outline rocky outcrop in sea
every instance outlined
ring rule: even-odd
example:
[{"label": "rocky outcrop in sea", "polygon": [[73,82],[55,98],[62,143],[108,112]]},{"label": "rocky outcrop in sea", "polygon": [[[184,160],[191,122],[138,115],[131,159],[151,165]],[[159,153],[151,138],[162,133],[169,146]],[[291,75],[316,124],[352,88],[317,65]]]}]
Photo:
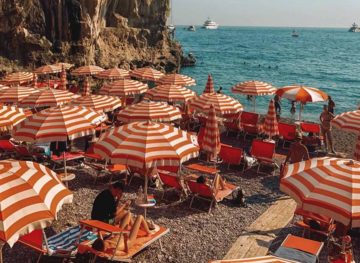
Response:
[{"label": "rocky outcrop in sea", "polygon": [[166,26],[166,20],[169,13],[169,0],[11,0],[0,0],[0,70],[7,70],[16,66],[32,68],[44,64],[52,63],[56,61],[69,61],[77,65],[96,64],[105,67],[121,66],[127,68],[152,65],[159,69],[164,69],[168,71],[176,71],[180,65],[181,47],[170,39]]}]

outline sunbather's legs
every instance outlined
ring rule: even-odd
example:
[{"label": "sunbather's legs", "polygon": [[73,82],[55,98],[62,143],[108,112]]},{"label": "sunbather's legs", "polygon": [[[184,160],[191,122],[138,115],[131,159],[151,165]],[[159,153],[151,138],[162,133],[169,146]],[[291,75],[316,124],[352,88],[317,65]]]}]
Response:
[{"label": "sunbather's legs", "polygon": [[130,211],[123,211],[125,210],[118,212],[115,218],[115,224],[119,224],[122,229],[126,228],[130,223],[130,226],[133,222],[133,220],[132,215]]},{"label": "sunbather's legs", "polygon": [[150,230],[147,223],[142,215],[140,215],[136,218],[135,222],[132,227],[129,238],[129,242],[128,245],[131,246],[131,244],[136,238],[139,231],[140,227],[149,234],[150,232]]}]

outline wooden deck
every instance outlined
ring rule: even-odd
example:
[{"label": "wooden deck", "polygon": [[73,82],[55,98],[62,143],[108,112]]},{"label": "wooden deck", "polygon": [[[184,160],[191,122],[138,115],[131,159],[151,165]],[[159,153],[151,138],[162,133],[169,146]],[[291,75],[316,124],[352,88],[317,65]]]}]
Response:
[{"label": "wooden deck", "polygon": [[225,259],[236,259],[254,257],[266,255],[270,246],[272,241],[284,226],[285,227],[291,220],[297,204],[290,197],[285,197],[278,200],[270,207],[255,221],[246,229],[233,245],[224,258]]}]

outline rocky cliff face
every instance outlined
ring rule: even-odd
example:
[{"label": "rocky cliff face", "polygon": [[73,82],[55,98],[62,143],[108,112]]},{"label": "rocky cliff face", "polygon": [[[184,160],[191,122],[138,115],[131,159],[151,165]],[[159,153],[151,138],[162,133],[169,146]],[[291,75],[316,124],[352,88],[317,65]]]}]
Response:
[{"label": "rocky cliff face", "polygon": [[0,56],[9,60],[15,60],[18,65],[32,67],[57,61],[69,61],[79,65],[96,64],[104,67],[121,66],[127,67],[151,65],[171,71],[176,70],[179,64],[181,52],[180,47],[170,41],[169,35],[166,29],[166,21],[169,10],[169,0],[10,0],[0,0]]}]

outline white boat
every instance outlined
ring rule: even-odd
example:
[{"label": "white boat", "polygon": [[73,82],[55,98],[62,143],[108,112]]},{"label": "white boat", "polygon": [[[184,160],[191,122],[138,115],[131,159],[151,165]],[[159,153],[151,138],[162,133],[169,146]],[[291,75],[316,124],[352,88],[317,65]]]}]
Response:
[{"label": "white boat", "polygon": [[298,31],[297,33],[295,30],[294,31],[293,29],[292,36],[293,37],[299,37]]},{"label": "white boat", "polygon": [[170,23],[167,27],[170,32],[174,30],[175,29],[175,25],[171,24]]},{"label": "white boat", "polygon": [[212,21],[209,17],[204,23],[203,28],[208,29],[217,29],[219,25],[214,21]]},{"label": "white boat", "polygon": [[194,31],[192,32],[196,31],[196,27],[194,25],[190,25],[187,29],[189,31]]}]

